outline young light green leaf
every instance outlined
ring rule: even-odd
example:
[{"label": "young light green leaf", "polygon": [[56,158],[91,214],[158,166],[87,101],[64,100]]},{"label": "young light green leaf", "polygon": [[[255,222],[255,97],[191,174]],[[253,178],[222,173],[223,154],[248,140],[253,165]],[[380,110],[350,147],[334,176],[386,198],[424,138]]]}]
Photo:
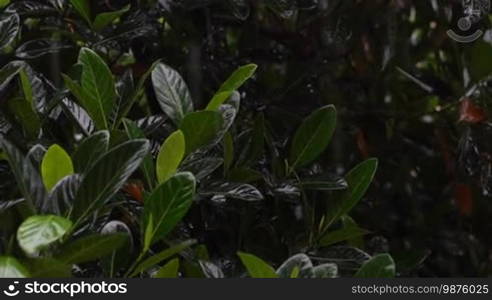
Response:
[{"label": "young light green leaf", "polygon": [[186,155],[206,145],[214,139],[217,135],[222,126],[223,122],[222,116],[218,112],[212,111],[201,111],[188,114],[183,120],[180,127],[185,136],[186,150]]},{"label": "young light green leaf", "polygon": [[110,254],[115,250],[124,245],[129,236],[124,233],[118,233],[116,234],[109,234],[103,235],[99,234],[91,235],[80,238],[62,248],[56,258],[64,263],[73,264],[92,261]]},{"label": "young light green leaf", "polygon": [[0,278],[23,278],[30,277],[30,275],[26,268],[16,259],[14,257],[6,256],[0,256]]},{"label": "young light green leaf", "polygon": [[53,215],[44,215],[46,216],[36,215],[28,218],[21,224],[17,231],[17,239],[20,246],[28,255],[34,255],[62,237],[69,231],[72,225],[71,221],[61,217]]},{"label": "young light green leaf", "polygon": [[159,270],[153,277],[154,278],[176,278],[178,277],[179,265],[179,258],[175,258],[169,262],[161,268]]},{"label": "young light green leaf", "polygon": [[151,234],[147,237],[151,241],[144,241],[144,244],[150,245],[166,236],[185,215],[190,207],[194,198],[196,183],[193,174],[187,172],[183,173],[178,173],[155,189],[149,197],[145,199],[144,214],[144,228],[148,227],[150,222],[152,222],[151,228],[153,229]]},{"label": "young light green leaf", "polygon": [[364,263],[355,275],[355,277],[362,278],[393,278],[396,272],[395,269],[395,264],[393,258],[388,254],[380,254],[373,257],[369,260]]},{"label": "young light green leaf", "polygon": [[182,119],[189,113],[194,112],[193,104],[189,90],[185,82],[179,73],[170,67],[160,62],[152,71],[152,80],[157,100],[164,113],[171,118],[176,125],[181,124]]},{"label": "young light green leaf", "polygon": [[185,154],[185,137],[182,131],[178,130],[170,135],[161,146],[157,159],[156,166],[156,172],[159,183],[163,183],[173,176],[178,168]]},{"label": "young light green leaf", "polygon": [[254,64],[250,64],[248,65],[242,66],[237,69],[222,85],[213,97],[207,106],[206,110],[210,110],[214,111],[218,110],[221,105],[231,96],[233,92],[241,87],[247,80],[253,76],[258,66]]},{"label": "young light green leaf", "polygon": [[267,263],[261,259],[251,254],[238,252],[238,254],[243,264],[246,268],[249,274],[253,278],[278,278],[278,276],[274,269]]},{"label": "young light green leaf", "polygon": [[71,3],[77,12],[86,20],[89,25],[92,25],[91,14],[90,5],[90,1],[84,0],[70,0]]},{"label": "young light green leaf", "polygon": [[53,144],[48,150],[44,156],[41,165],[41,170],[43,181],[47,191],[51,191],[54,186],[63,178],[74,173],[74,170],[71,158],[63,148],[56,144]]},{"label": "young light green leaf", "polygon": [[330,105],[319,109],[306,118],[295,134],[290,151],[290,159],[289,161],[291,170],[307,165],[314,160],[325,150],[329,143],[334,132],[336,124],[336,117],[337,113],[335,107]]},{"label": "young light green leaf", "polygon": [[119,18],[124,14],[129,11],[131,4],[127,5],[121,9],[116,11],[102,13],[98,15],[97,15],[93,23],[93,28],[97,31],[99,31],[103,29],[114,21]]}]

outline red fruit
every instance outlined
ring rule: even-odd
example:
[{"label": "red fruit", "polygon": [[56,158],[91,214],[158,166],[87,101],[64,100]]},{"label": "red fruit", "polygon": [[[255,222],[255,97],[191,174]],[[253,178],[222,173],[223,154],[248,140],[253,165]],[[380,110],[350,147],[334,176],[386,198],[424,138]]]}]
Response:
[{"label": "red fruit", "polygon": [[463,184],[459,183],[455,185],[455,196],[456,204],[459,210],[460,214],[464,216],[470,216],[473,210],[473,194],[470,186],[466,184]]},{"label": "red fruit", "polygon": [[474,124],[483,122],[487,120],[487,117],[485,111],[481,108],[473,103],[473,101],[467,98],[461,101],[460,114],[459,122],[465,122]]}]

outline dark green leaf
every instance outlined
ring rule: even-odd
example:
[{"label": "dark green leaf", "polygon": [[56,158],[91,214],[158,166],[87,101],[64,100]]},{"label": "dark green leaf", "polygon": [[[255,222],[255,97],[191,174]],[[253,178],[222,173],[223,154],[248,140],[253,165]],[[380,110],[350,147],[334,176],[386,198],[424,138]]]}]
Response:
[{"label": "dark green leaf", "polygon": [[183,120],[180,127],[185,136],[186,152],[188,154],[210,143],[217,135],[223,123],[223,120],[221,116],[218,112],[210,111],[201,111],[188,114]]},{"label": "dark green leaf", "polygon": [[32,277],[35,278],[67,278],[71,277],[71,272],[72,266],[70,265],[51,258],[36,258],[34,259],[30,259],[26,261],[26,265],[27,265]]},{"label": "dark green leaf", "polygon": [[321,238],[320,242],[320,246],[324,247],[332,245],[341,242],[353,239],[364,235],[370,232],[361,228],[354,226],[350,226],[352,227],[347,227],[337,230],[330,232]]},{"label": "dark green leaf", "polygon": [[176,125],[179,125],[185,116],[194,111],[192,99],[187,86],[180,74],[170,67],[160,62],[152,71],[152,80],[156,96],[159,104],[164,113],[171,118]]},{"label": "dark green leaf", "polygon": [[292,142],[290,153],[290,165],[292,170],[306,165],[314,160],[325,150],[329,143],[334,132],[336,124],[336,117],[337,113],[335,107],[331,105],[319,109],[306,118],[296,133]]},{"label": "dark green leaf", "polygon": [[157,254],[148,258],[139,264],[131,274],[129,277],[133,277],[142,272],[147,270],[152,267],[180,252],[190,247],[196,243],[196,240],[188,240],[164,250]]},{"label": "dark green leaf", "polygon": [[172,177],[155,189],[149,197],[145,199],[144,214],[144,228],[151,228],[151,232],[145,236],[145,245],[149,246],[153,243],[165,237],[185,215],[193,202],[196,186],[195,177],[190,173],[179,173]]},{"label": "dark green leaf", "polygon": [[70,0],[71,3],[75,9],[87,22],[90,26],[92,24],[91,15],[90,5],[90,1],[84,0]]},{"label": "dark green leaf", "polygon": [[56,258],[60,261],[69,264],[74,264],[92,261],[96,260],[110,254],[124,244],[128,237],[126,234],[120,234],[104,235],[96,234],[77,239],[73,242],[68,244],[62,248]]},{"label": "dark green leaf", "polygon": [[122,187],[130,176],[138,167],[149,150],[149,143],[145,140],[133,140],[121,144],[103,155],[84,176],[78,190],[71,217],[75,220],[86,216],[102,205]]},{"label": "dark green leaf", "polygon": [[93,163],[99,159],[103,155],[107,152],[109,144],[109,140],[110,136],[108,131],[99,131],[84,139],[81,143],[77,148],[73,155],[73,160],[74,168],[77,173],[83,173],[91,167],[92,167]]},{"label": "dark green leaf", "polygon": [[108,12],[97,15],[93,23],[93,28],[98,31],[102,30],[103,29],[114,21],[119,18],[129,10],[131,6],[129,5],[128,5],[117,11]]},{"label": "dark green leaf", "polygon": [[5,50],[15,39],[20,29],[20,17],[16,14],[8,14],[4,15],[0,15],[0,52]]},{"label": "dark green leaf", "polygon": [[71,46],[60,42],[47,39],[37,39],[33,40],[30,40],[20,46],[16,50],[16,57],[23,59],[32,59],[40,57],[47,54],[57,53],[64,49],[68,49],[72,47]]}]

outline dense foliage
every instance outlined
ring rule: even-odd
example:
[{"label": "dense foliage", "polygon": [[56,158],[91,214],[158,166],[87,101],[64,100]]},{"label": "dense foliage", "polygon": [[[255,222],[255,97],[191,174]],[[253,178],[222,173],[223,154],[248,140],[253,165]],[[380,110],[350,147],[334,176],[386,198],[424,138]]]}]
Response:
[{"label": "dense foliage", "polygon": [[460,13],[461,1],[250,0],[157,0],[42,0],[0,0],[0,254],[0,276],[157,277],[301,277],[484,276],[492,274],[490,223],[491,156],[487,142],[491,130],[487,121],[492,45],[487,36],[472,44],[459,45],[445,34]]}]

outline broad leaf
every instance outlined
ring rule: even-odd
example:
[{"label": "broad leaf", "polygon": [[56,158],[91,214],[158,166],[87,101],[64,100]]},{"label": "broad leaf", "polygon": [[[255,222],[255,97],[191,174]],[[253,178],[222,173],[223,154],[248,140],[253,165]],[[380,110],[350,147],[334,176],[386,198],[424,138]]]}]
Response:
[{"label": "broad leaf", "polygon": [[93,23],[93,28],[98,31],[102,30],[103,29],[117,19],[127,12],[128,12],[131,6],[129,5],[128,5],[117,11],[107,12],[97,15]]},{"label": "broad leaf", "polygon": [[0,52],[10,45],[14,41],[18,34],[20,29],[20,17],[16,14],[8,14],[0,16]]},{"label": "broad leaf", "polygon": [[230,183],[226,182],[219,185],[213,185],[209,186],[207,190],[202,194],[207,195],[220,196],[239,200],[248,201],[260,201],[264,199],[264,197],[260,191],[255,187],[251,185],[247,184],[239,183]]},{"label": "broad leaf", "polygon": [[77,173],[83,173],[91,167],[92,167],[93,163],[99,159],[103,155],[107,152],[109,144],[109,140],[110,136],[108,131],[99,131],[84,139],[81,143],[77,148],[73,155],[73,160],[74,168]]},{"label": "broad leaf", "polygon": [[6,256],[0,256],[0,278],[23,278],[30,277],[30,275],[27,269],[16,259],[12,257]]},{"label": "broad leaf", "polygon": [[78,174],[75,174],[62,178],[53,188],[50,194],[50,198],[49,202],[46,207],[48,212],[56,214],[61,214],[65,215],[73,206],[77,192],[81,182],[81,176]]},{"label": "broad leaf", "polygon": [[70,0],[71,3],[75,9],[87,22],[90,26],[92,23],[91,18],[90,1],[84,0]]},{"label": "broad leaf", "polygon": [[380,254],[373,257],[362,265],[355,275],[355,277],[364,278],[393,278],[395,275],[395,264],[393,258],[388,254]]},{"label": "broad leaf", "polygon": [[330,105],[319,109],[312,114],[307,118],[304,121],[297,131],[292,142],[290,153],[290,164],[291,170],[307,165],[314,160],[325,150],[329,143],[334,132],[336,124],[336,116],[337,114],[334,106]]},{"label": "broad leaf", "polygon": [[363,229],[356,226],[346,227],[330,232],[321,238],[320,243],[319,241],[320,246],[325,247],[341,242],[350,240],[355,238],[360,237],[370,232]]},{"label": "broad leaf", "polygon": [[334,263],[325,263],[327,264],[322,264],[317,266],[312,269],[313,277],[314,278],[336,278],[338,275],[338,266]]},{"label": "broad leaf", "polygon": [[0,92],[14,79],[17,74],[26,67],[26,63],[22,61],[11,61],[0,69]]},{"label": "broad leaf", "polygon": [[37,39],[33,40],[30,40],[20,46],[16,50],[16,57],[23,59],[32,59],[40,57],[47,54],[57,53],[64,49],[68,49],[72,47],[71,46],[60,42],[47,39]]},{"label": "broad leaf", "polygon": [[39,215],[30,217],[21,224],[17,231],[17,239],[20,246],[28,255],[34,255],[56,241],[62,238],[68,230],[69,231],[72,225],[71,221],[61,217],[52,215],[45,215],[43,216]]},{"label": "broad leaf", "polygon": [[278,276],[274,269],[267,263],[261,259],[251,254],[243,253],[239,252],[238,255],[249,274],[253,278],[278,278]]},{"label": "broad leaf", "polygon": [[194,110],[192,100],[187,86],[180,74],[175,70],[168,66],[160,62],[152,71],[152,80],[157,100],[163,112],[171,118],[176,125],[179,125],[185,116],[186,115]]},{"label": "broad leaf", "polygon": [[80,238],[62,248],[56,258],[60,261],[70,264],[74,264],[92,261],[96,260],[110,254],[115,250],[124,245],[128,237],[126,234],[121,234],[104,235],[96,234]]},{"label": "broad leaf", "polygon": [[26,264],[33,278],[67,278],[71,277],[72,265],[64,263],[52,258],[34,258],[26,261]]},{"label": "broad leaf", "polygon": [[6,155],[17,183],[17,186],[31,208],[43,209],[46,204],[47,196],[45,188],[42,182],[41,177],[35,167],[33,166],[32,161],[24,157],[22,153],[13,145],[5,139],[0,138],[0,146]]},{"label": "broad leaf", "polygon": [[138,167],[149,150],[149,143],[145,140],[133,140],[121,144],[103,155],[84,176],[76,197],[73,211],[71,216],[74,220],[83,218],[102,205],[122,187],[130,176]]},{"label": "broad leaf", "polygon": [[176,225],[185,215],[193,202],[196,186],[195,177],[190,173],[186,172],[177,174],[156,188],[149,197],[145,199],[144,214],[144,228],[152,228],[151,233],[146,236],[145,245],[150,245],[154,242],[164,238]]},{"label": "broad leaf", "polygon": [[70,157],[63,148],[56,144],[53,144],[48,150],[44,156],[41,165],[41,170],[43,181],[47,191],[51,191],[52,189],[61,179],[74,173],[74,170],[71,158]]},{"label": "broad leaf", "polygon": [[305,254],[298,254],[289,258],[278,268],[276,272],[280,278],[291,278],[294,272],[298,271],[298,277],[305,278],[312,277],[312,273],[313,265],[309,257]]},{"label": "broad leaf", "polygon": [[82,67],[81,81],[80,85],[67,76],[63,76],[65,83],[72,93],[80,102],[94,121],[98,129],[109,129],[109,118],[114,106],[116,98],[116,90],[113,76],[109,68],[101,57],[100,57],[93,51],[87,48],[82,48],[79,54],[78,62]]},{"label": "broad leaf", "polygon": [[157,159],[156,166],[156,172],[159,183],[163,183],[175,174],[180,164],[184,157],[185,153],[185,137],[182,131],[178,130],[169,136],[162,145],[159,152]]},{"label": "broad leaf", "polygon": [[222,126],[223,120],[221,116],[218,112],[210,111],[201,111],[188,114],[183,120],[180,127],[185,136],[186,152],[188,154],[206,145],[214,140]]}]

